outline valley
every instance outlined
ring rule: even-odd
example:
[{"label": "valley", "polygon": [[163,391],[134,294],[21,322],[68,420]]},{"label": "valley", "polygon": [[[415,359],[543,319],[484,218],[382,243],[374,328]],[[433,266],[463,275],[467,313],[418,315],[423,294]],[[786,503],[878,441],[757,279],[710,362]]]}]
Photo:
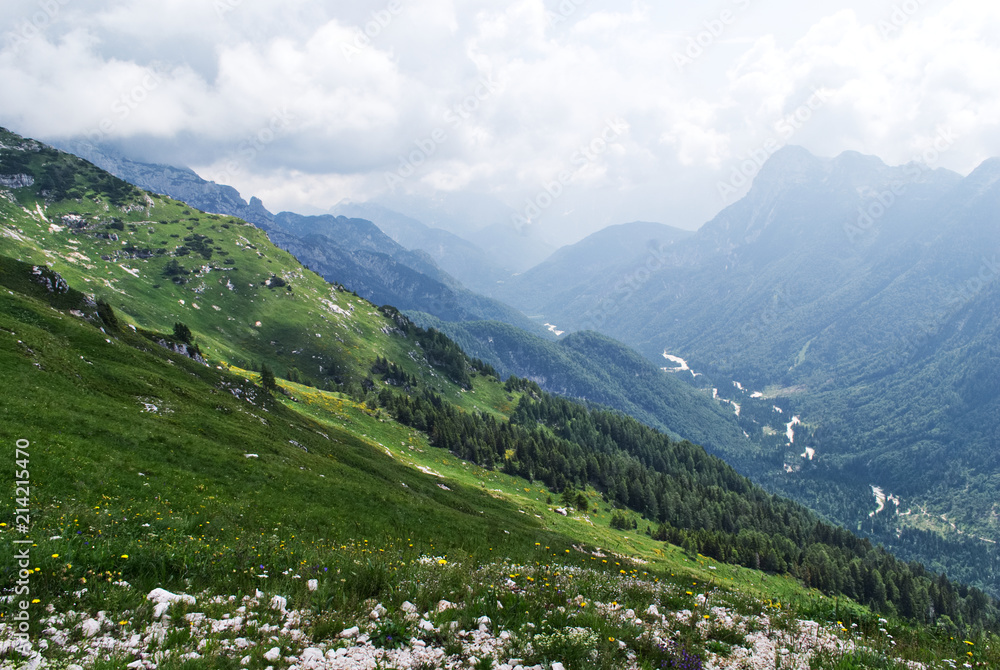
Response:
[{"label": "valley", "polygon": [[[649,359],[707,376],[694,385],[726,388],[732,378],[789,404],[793,415],[810,424],[808,432],[761,423],[786,435],[811,464],[801,468],[775,451],[786,445],[754,440],[751,459],[742,444],[722,455],[769,489],[792,496],[842,524],[863,531],[912,559],[928,562],[996,591],[998,558],[968,544],[969,536],[1000,540],[992,510],[997,462],[993,429],[998,395],[981,366],[993,357],[997,287],[990,250],[996,248],[997,161],[988,159],[968,176],[911,165],[891,167],[876,158],[848,152],[832,159],[818,158],[797,147],[785,147],[767,161],[747,194],[691,235],[664,245],[650,235],[649,245],[660,250],[654,265],[635,247],[607,252],[601,276],[568,278],[556,268],[587,264],[600,235],[560,250],[560,254],[504,285],[504,299],[570,331],[592,328],[636,348]],[[877,529],[866,523],[874,509],[854,502],[873,499],[864,487],[877,483],[908,501],[952,518],[957,528],[938,527],[953,549],[917,549],[928,538],[918,531],[910,541],[898,535],[927,529],[889,508]],[[877,194],[895,188],[898,193],[876,222],[857,235],[844,232]],[[748,411],[742,392],[717,396],[741,417]],[[739,422],[748,435],[757,436],[762,427]]]},{"label": "valley", "polygon": [[[846,657],[936,664],[967,653],[961,634],[991,663],[1000,611],[989,595],[900,560],[790,501],[768,493],[693,442],[703,436],[719,451],[766,427],[798,446],[814,430],[780,398],[765,398],[736,382],[713,395],[597,333],[567,334],[557,342],[493,321],[437,322],[491,357],[472,358],[439,330],[420,328],[395,307],[378,306],[304,267],[260,229],[232,216],[202,213],[179,201],[141,191],[75,158],[5,131],[0,166],[18,177],[0,195],[0,293],[4,384],[2,433],[6,441],[31,444],[35,617],[46,626],[22,657],[98,667],[236,662],[246,665],[367,663],[405,645],[410,663],[592,666],[595,643],[601,667],[641,667],[687,657],[724,668],[766,648],[829,667]],[[489,360],[539,369],[546,356],[569,397],[586,398],[587,406],[552,396],[531,380],[498,370]],[[664,433],[605,407],[600,399],[631,403]],[[536,352],[532,361],[489,346],[506,327],[511,342]],[[150,601],[158,588],[179,595],[166,607]],[[25,650],[5,627],[4,654]],[[585,637],[549,644],[572,627]],[[616,384],[645,377],[645,386]],[[21,531],[3,525],[5,540]]]},{"label": "valley", "polygon": [[0,500],[0,670],[947,670],[1000,668],[1000,4],[967,1],[822,3],[615,3],[608,0],[189,2],[6,0],[0,21],[0,451],[8,455]]}]

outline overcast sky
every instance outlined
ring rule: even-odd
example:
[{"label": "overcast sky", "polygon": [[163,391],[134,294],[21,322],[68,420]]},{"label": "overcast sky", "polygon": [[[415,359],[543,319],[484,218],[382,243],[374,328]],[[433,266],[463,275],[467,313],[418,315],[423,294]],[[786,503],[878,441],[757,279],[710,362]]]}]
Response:
[{"label": "overcast sky", "polygon": [[823,157],[854,149],[899,165],[925,153],[934,164],[967,173],[987,157],[1000,155],[1000,4],[975,0],[871,0],[816,4],[781,0],[723,0],[713,3],[576,0],[387,0],[342,2],[239,0],[4,0],[0,16],[0,125],[41,140],[84,136],[118,145],[135,158],[190,166],[206,178],[235,185],[245,197],[257,194],[270,209],[316,213],[347,199],[360,202],[390,193],[427,196],[461,192],[493,195],[550,242],[568,243],[609,224],[646,219],[695,229],[747,188],[733,170],[754,174],[754,164],[783,143],[798,144]]}]

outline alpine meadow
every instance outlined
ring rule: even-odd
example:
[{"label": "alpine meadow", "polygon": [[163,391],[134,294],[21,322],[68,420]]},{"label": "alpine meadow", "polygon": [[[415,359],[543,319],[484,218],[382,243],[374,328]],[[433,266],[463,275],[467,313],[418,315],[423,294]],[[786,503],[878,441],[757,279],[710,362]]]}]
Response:
[{"label": "alpine meadow", "polygon": [[0,670],[950,670],[1000,667],[1000,6],[973,0],[796,3],[563,0],[364,0],[352,3],[242,0],[6,0],[0,21],[0,454]]}]

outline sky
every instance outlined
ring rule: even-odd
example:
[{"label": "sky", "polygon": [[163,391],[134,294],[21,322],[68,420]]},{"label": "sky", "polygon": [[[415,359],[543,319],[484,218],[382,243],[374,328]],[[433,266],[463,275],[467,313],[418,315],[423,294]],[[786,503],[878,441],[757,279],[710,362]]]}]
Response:
[{"label": "sky", "polygon": [[915,159],[966,174],[988,157],[1000,155],[1000,5],[976,0],[870,0],[812,4],[782,0],[723,0],[713,3],[576,0],[360,0],[344,2],[233,0],[5,0],[0,15],[0,126],[43,140],[82,138],[113,146],[134,159],[188,166],[207,179],[235,186],[244,197],[259,196],[271,211],[323,212],[343,201],[459,198],[499,204],[510,225],[555,245],[570,243],[608,225],[643,219],[694,230],[742,195],[766,157],[785,144],[801,145],[821,157],[856,150],[898,165]]}]

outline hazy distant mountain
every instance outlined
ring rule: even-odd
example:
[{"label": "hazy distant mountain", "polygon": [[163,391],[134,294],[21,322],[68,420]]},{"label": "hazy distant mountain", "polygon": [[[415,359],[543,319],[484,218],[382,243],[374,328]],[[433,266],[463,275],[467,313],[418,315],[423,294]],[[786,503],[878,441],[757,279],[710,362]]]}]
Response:
[{"label": "hazy distant mountain", "polygon": [[[916,293],[895,296],[899,306],[886,304],[873,311],[870,307],[892,296],[884,292],[909,270],[919,271],[919,261],[929,253],[944,254],[942,244],[930,250],[927,242],[944,234],[938,207],[950,208],[941,200],[959,184],[960,175],[944,170],[921,170],[915,166],[890,168],[877,159],[847,152],[836,159],[819,159],[794,146],[776,153],[760,173],[748,195],[691,235],[668,246],[656,256],[565,286],[553,285],[548,300],[540,306],[523,304],[517,297],[531,295],[528,279],[505,295],[517,306],[531,308],[565,330],[593,327],[639,347],[654,359],[668,346],[705,365],[738,370],[751,377],[778,378],[787,370],[807,341],[812,355],[834,356],[846,338],[854,340],[848,319],[846,333],[833,327],[850,309],[859,308],[893,332],[903,308],[912,320],[933,309],[920,297],[938,281],[947,282],[947,272],[929,285],[907,283]],[[880,351],[884,343],[859,340],[846,350],[857,354],[854,344],[870,351]],[[879,212],[868,224],[867,211]],[[878,198],[893,202],[890,208],[882,205]]]},{"label": "hazy distant mountain", "polygon": [[499,297],[515,303],[528,313],[545,312],[549,305],[581,299],[591,291],[590,285],[604,286],[605,279],[658,268],[665,253],[673,244],[690,236],[691,232],[658,223],[635,222],[607,227],[574,244],[561,248],[540,264],[505,283],[495,294]]},{"label": "hazy distant mountain", "polygon": [[[554,266],[555,258],[518,278],[504,295],[514,304],[567,331],[591,327],[640,349],[651,360],[663,361],[664,351],[683,358],[722,388],[733,380],[761,395],[759,403],[781,398],[802,420],[793,445],[786,439],[748,464],[771,487],[794,496],[845,523],[870,527],[879,539],[905,554],[932,562],[969,549],[929,552],[930,544],[898,545],[897,527],[934,528],[960,544],[973,534],[1000,541],[1000,382],[996,372],[1000,358],[1000,160],[988,160],[965,179],[953,172],[914,165],[892,167],[873,157],[850,152],[828,160],[791,146],[775,154],[761,171],[746,197],[729,207],[695,233],[668,245],[655,261],[622,266],[584,277],[549,271],[544,288],[533,282],[533,274]],[[878,518],[857,501],[874,500],[869,484],[901,498]],[[764,429],[744,404],[740,425],[752,435]]]},{"label": "hazy distant mountain", "polygon": [[66,141],[60,147],[137,186],[178,199],[202,211],[239,217],[268,231],[275,243],[290,251],[330,281],[340,283],[373,302],[430,313],[445,320],[502,320],[544,336],[545,330],[505,304],[474,293],[437,266],[433,258],[425,252],[408,250],[395,242],[369,221],[330,216],[307,217],[287,212],[274,216],[255,196],[247,203],[233,187],[204,180],[190,169],[133,161],[112,150],[84,142]]},{"label": "hazy distant mountain", "polygon": [[522,272],[544,260],[555,250],[551,245],[538,238],[534,228],[517,224],[519,217],[517,212],[493,197],[480,194],[450,193],[429,198],[401,195],[388,195],[377,198],[373,203],[417,220],[430,227],[443,229],[471,242],[485,252],[492,266],[499,267],[511,273]]},{"label": "hazy distant mountain", "polygon": [[501,265],[515,273],[526,270],[547,258],[555,249],[551,246],[535,238],[532,231],[527,228],[520,228],[508,222],[491,225],[468,234],[469,239],[483,249]]},{"label": "hazy distant mountain", "polygon": [[263,226],[273,241],[296,256],[300,261],[330,281],[344,284],[365,298],[379,305],[391,305],[399,309],[426,312],[446,321],[499,320],[546,337],[544,328],[528,319],[515,309],[498,301],[474,293],[435,265],[434,261],[424,252],[407,250],[392,240],[370,221],[329,215],[307,216],[284,212],[274,216],[273,223]]},{"label": "hazy distant mountain", "polygon": [[330,210],[333,214],[366,219],[372,222],[397,243],[408,249],[426,252],[438,266],[475,291],[493,290],[498,282],[506,279],[511,273],[495,264],[494,259],[480,248],[467,240],[443,229],[430,227],[415,219],[374,203],[341,203]]}]

